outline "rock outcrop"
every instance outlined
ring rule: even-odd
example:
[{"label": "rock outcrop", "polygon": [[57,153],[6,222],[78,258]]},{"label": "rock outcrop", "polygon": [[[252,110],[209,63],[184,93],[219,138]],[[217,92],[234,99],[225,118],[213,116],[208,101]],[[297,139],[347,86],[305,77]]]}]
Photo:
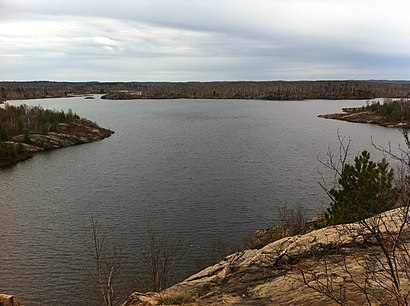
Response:
[{"label": "rock outcrop", "polygon": [[0,305],[3,306],[20,306],[20,302],[18,298],[17,297],[12,295],[0,294]]},{"label": "rock outcrop", "polygon": [[[75,119],[71,124],[62,123],[58,124],[57,128],[58,132],[50,132],[46,134],[37,134],[19,135],[12,138],[13,142],[21,142],[26,149],[31,152],[34,152],[53,149],[75,145],[100,140],[110,136],[114,132],[100,127],[91,121],[83,119]],[[22,142],[26,140],[26,144]],[[28,140],[23,138],[28,137]]]},{"label": "rock outcrop", "polygon": [[356,123],[362,123],[375,124],[386,127],[408,127],[407,122],[394,122],[386,120],[384,117],[368,111],[358,111],[353,108],[343,108],[343,113],[339,113],[319,115],[318,117],[321,118],[339,120]]},{"label": "rock outcrop", "polygon": [[6,142],[12,145],[20,145],[24,148],[23,153],[19,154],[16,158],[5,160],[0,160],[0,166],[7,166],[32,157],[34,153],[41,151],[56,149],[64,147],[87,143],[104,139],[112,135],[114,132],[110,130],[100,127],[94,122],[84,119],[76,119],[69,123],[59,123],[57,126],[57,132],[50,132],[43,134],[31,133],[29,134],[13,136],[11,141]]},{"label": "rock outcrop", "polygon": [[[306,234],[287,237],[273,242],[260,249],[247,250],[229,255],[219,263],[207,268],[162,292],[145,294],[135,293],[121,306],[152,305],[159,305],[167,298],[167,304],[173,304],[172,301],[178,301],[178,304],[195,305],[329,305],[335,304],[335,300],[330,296],[313,289],[321,284],[325,286],[333,286],[335,297],[345,298],[348,304],[361,304],[365,298],[361,288],[357,284],[362,282],[369,258],[378,258],[383,262],[379,247],[370,242],[371,236],[358,222],[354,224],[334,226],[312,231]],[[403,220],[402,208],[383,213],[377,220],[381,232],[397,233]],[[372,288],[368,290],[369,298],[373,301],[377,301],[376,305],[387,305],[394,304],[389,295],[377,284],[372,283]],[[402,283],[404,289],[410,290],[410,285],[408,281]],[[409,228],[407,223],[404,231],[408,235]]]}]

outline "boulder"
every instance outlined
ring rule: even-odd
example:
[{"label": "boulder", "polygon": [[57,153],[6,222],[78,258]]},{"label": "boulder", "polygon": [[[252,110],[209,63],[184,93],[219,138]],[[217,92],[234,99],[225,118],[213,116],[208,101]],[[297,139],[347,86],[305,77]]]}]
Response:
[{"label": "boulder", "polygon": [[160,298],[158,293],[148,293],[142,294],[144,293],[134,292],[125,303],[120,306],[152,306],[161,305],[160,300]]},{"label": "boulder", "polygon": [[18,298],[16,296],[12,295],[0,294],[0,305],[3,306],[20,306],[20,302]]}]

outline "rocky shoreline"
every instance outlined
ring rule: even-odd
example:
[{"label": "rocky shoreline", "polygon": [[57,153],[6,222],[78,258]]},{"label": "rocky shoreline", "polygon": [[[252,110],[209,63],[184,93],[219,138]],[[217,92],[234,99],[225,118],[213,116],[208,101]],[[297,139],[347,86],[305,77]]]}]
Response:
[{"label": "rocky shoreline", "polygon": [[[386,288],[373,283],[366,290],[366,298],[360,285],[373,257],[382,258],[380,254],[381,250],[374,241],[370,229],[366,230],[360,222],[337,225],[314,230],[310,229],[302,234],[289,236],[273,241],[258,249],[248,249],[228,255],[221,261],[160,292],[133,293],[120,306],[187,305],[194,306],[217,305],[251,305],[255,306],[270,305],[306,305],[310,306],[337,305],[339,294],[343,305],[360,305],[366,299],[378,302],[371,305],[397,305],[386,292]],[[401,207],[384,212],[376,217],[380,224],[380,234],[386,234],[392,237],[401,232],[406,248],[410,247],[409,225],[403,221],[406,216],[406,208]],[[16,296],[0,295],[0,305],[20,306],[20,302]],[[401,288],[407,292],[410,288],[410,282],[402,283]],[[407,271],[399,271],[399,276],[406,279]],[[366,221],[372,225],[372,217]],[[374,273],[384,273],[376,269]],[[277,227],[268,230],[278,231]],[[333,294],[325,288],[334,290]]]},{"label": "rocky shoreline", "polygon": [[104,139],[111,136],[114,132],[99,126],[95,123],[86,119],[76,119],[69,123],[59,123],[57,126],[57,131],[44,134],[30,133],[22,135],[13,136],[10,141],[5,142],[8,144],[22,147],[22,152],[15,157],[10,159],[0,159],[0,167],[10,166],[33,157],[34,154],[38,152],[87,143]]},{"label": "rocky shoreline", "polygon": [[400,121],[396,122],[386,120],[386,118],[373,112],[369,111],[363,111],[359,108],[342,108],[343,113],[337,113],[320,115],[317,117],[321,118],[338,120],[356,123],[376,124],[380,126],[391,128],[398,128],[409,127],[408,123]]},{"label": "rocky shoreline", "polygon": [[[366,267],[365,263],[368,258],[374,256],[379,256],[380,249],[373,244],[367,242],[368,234],[358,222],[347,225],[330,226],[304,234],[286,237],[272,242],[260,249],[250,249],[235,253],[228,256],[218,263],[205,269],[160,293],[134,293],[120,306],[145,306],[166,304],[203,305],[336,305],[335,301],[330,297],[311,288],[317,285],[318,277],[323,277],[324,287],[329,280],[335,288],[343,284],[343,293],[351,305],[363,303],[363,294],[360,287],[354,282],[363,277]],[[380,221],[383,222],[382,232],[395,233],[400,230],[402,207],[380,214]],[[369,298],[380,302],[374,305],[388,305],[392,304],[381,287],[374,286],[369,294]],[[403,284],[403,288],[409,289],[410,284]],[[406,225],[406,236],[409,229]],[[325,261],[327,266],[322,266]]]}]

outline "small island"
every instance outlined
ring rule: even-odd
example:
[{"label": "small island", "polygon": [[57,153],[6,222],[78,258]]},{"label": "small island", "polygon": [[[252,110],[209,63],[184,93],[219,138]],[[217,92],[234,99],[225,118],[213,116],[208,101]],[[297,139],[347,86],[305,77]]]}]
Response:
[{"label": "small island", "polygon": [[342,108],[343,113],[339,113],[320,115],[317,117],[328,119],[332,119],[345,121],[359,123],[366,123],[375,124],[386,127],[406,128],[410,128],[410,99],[403,99],[397,100],[389,99],[385,99],[383,103],[377,102],[369,103],[365,106],[352,108]]},{"label": "small island", "polygon": [[0,108],[0,167],[9,166],[32,157],[37,152],[86,143],[103,139],[111,136],[114,132],[99,126],[95,123],[87,119],[81,118],[70,110],[67,112],[44,109],[38,106],[33,107],[25,105],[13,106],[7,104],[2,108]]}]

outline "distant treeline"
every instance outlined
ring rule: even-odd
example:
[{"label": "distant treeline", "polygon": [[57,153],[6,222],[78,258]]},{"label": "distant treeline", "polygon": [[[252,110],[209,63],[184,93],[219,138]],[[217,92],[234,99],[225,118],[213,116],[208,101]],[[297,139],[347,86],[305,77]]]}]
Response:
[{"label": "distant treeline", "polygon": [[328,99],[370,99],[378,97],[389,98],[399,98],[410,97],[410,81],[296,81],[292,82],[280,81],[253,82],[249,81],[233,82],[117,82],[106,83],[98,82],[55,82],[40,81],[36,82],[0,82],[0,100],[25,99],[56,97],[65,97],[89,94],[108,94],[104,97],[111,99],[167,99],[184,98],[193,99],[197,98],[206,99],[246,99],[279,100]]}]

